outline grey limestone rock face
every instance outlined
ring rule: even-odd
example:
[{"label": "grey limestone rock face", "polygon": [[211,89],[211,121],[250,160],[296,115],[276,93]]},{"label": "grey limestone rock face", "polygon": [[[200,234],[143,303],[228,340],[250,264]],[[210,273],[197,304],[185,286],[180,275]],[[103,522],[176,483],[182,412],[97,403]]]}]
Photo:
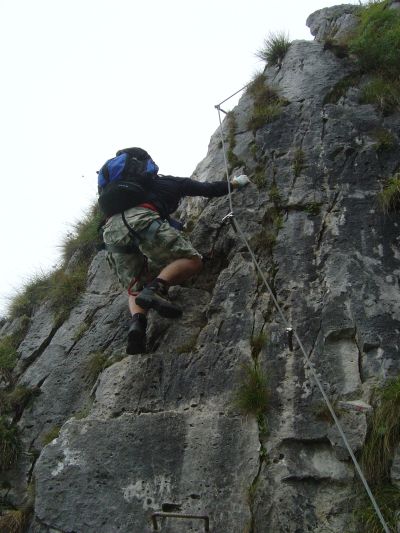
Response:
[{"label": "grey limestone rock face", "polygon": [[357,26],[358,22],[357,11],[359,6],[351,4],[347,4],[324,8],[313,13],[308,17],[306,23],[310,30],[316,41],[323,42],[330,40],[339,43],[343,42],[345,38],[353,33]]},{"label": "grey limestone rock face", "polygon": [[[400,270],[399,217],[395,212],[385,217],[376,199],[387,179],[400,169],[400,114],[384,117],[371,105],[360,104],[358,81],[335,100],[329,96],[337,84],[355,70],[349,58],[339,59],[320,42],[333,32],[335,38],[348,27],[356,7],[344,5],[314,13],[308,20],[316,41],[294,41],[279,70],[265,68],[266,80],[288,101],[277,117],[254,132],[246,128],[254,103],[246,92],[233,112],[236,120],[234,151],[241,163],[231,174],[246,170],[252,178],[263,178],[231,196],[233,211],[241,233],[223,217],[231,210],[228,198],[185,200],[179,212],[195,223],[189,237],[206,260],[201,275],[170,292],[171,299],[183,308],[183,318],[174,322],[149,313],[148,352],[134,357],[124,354],[128,315],[125,296],[109,275],[102,252],[95,257],[90,270],[87,290],[67,321],[54,331],[45,320],[45,309],[37,311],[20,351],[26,365],[18,379],[21,384],[40,387],[41,393],[24,412],[19,422],[26,449],[41,451],[36,465],[28,461],[21,468],[20,478],[36,478],[35,518],[30,533],[68,532],[151,532],[151,513],[166,510],[209,516],[213,533],[261,533],[344,532],[352,528],[353,512],[358,503],[355,470],[346,447],[323,400],[316,376],[333,406],[353,452],[359,452],[365,443],[374,387],[399,374],[400,291],[398,281]],[[257,415],[241,413],[235,400],[249,366],[267,376],[268,407]],[[212,137],[207,155],[194,171],[199,180],[223,179],[225,171],[218,130]],[[162,532],[203,532],[202,522],[164,519]],[[94,353],[106,354],[112,364],[99,372],[96,380],[87,382],[87,366]],[[382,151],[376,132],[384,130],[393,136],[393,148]],[[292,347],[288,341],[287,324],[294,328],[312,365],[306,363],[295,336]],[[45,434],[54,426],[62,427],[59,436],[43,448]],[[398,452],[392,465],[392,481],[398,482]],[[262,273],[255,267],[247,243],[257,260]],[[228,121],[224,118],[223,127],[227,136]],[[275,297],[285,320],[273,303]]]},{"label": "grey limestone rock face", "polygon": [[[325,49],[321,43],[308,41],[293,41],[282,63],[281,69],[277,71],[271,67],[266,68],[269,83],[278,88],[280,94],[291,102],[303,102],[312,99],[322,99],[330,89],[344,77],[351,72],[351,65],[335,56],[331,51]],[[289,114],[293,110],[292,106],[285,108],[285,113]],[[320,107],[319,112],[323,111]]]},{"label": "grey limestone rock face", "polygon": [[[36,514],[42,523],[53,524],[62,531],[81,531],[97,533],[116,531],[149,531],[152,512],[162,509],[179,509],[183,514],[213,515],[213,531],[244,531],[251,517],[246,503],[246,491],[257,468],[257,429],[254,423],[243,424],[243,420],[202,411],[185,413],[170,412],[136,415],[126,414],[114,419],[78,421],[67,423],[58,439],[44,449],[37,466],[37,489]],[[171,519],[161,530],[170,532],[203,531],[203,522],[188,521],[173,523]]]},{"label": "grey limestone rock face", "polygon": [[31,325],[24,339],[18,348],[20,361],[24,364],[28,362],[32,362],[48,343],[51,338],[57,329],[54,324],[54,317],[53,313],[46,304],[38,309],[31,321]]}]

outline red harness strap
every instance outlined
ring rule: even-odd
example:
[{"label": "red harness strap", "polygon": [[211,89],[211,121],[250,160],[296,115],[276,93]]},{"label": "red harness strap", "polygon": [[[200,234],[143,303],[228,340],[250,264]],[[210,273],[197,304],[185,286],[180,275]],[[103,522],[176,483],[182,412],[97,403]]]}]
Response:
[{"label": "red harness strap", "polygon": [[140,204],[136,207],[141,207],[146,208],[158,213],[158,211],[156,207],[153,204],[149,203],[144,203]]}]

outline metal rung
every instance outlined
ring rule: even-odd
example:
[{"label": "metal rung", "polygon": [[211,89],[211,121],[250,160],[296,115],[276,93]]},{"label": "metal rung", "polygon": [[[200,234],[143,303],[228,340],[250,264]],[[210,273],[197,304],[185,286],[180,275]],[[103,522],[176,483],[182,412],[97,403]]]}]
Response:
[{"label": "metal rung", "polygon": [[222,218],[222,221],[223,223],[228,220],[228,221],[232,221],[231,220],[234,216],[235,215],[231,212],[230,212]]},{"label": "metal rung", "polygon": [[209,525],[209,516],[204,516],[184,514],[173,513],[161,512],[156,512],[151,515],[154,531],[161,531],[158,527],[157,521],[157,517],[173,518],[190,519],[195,519],[204,520],[205,524],[204,525],[204,532],[210,532]]}]

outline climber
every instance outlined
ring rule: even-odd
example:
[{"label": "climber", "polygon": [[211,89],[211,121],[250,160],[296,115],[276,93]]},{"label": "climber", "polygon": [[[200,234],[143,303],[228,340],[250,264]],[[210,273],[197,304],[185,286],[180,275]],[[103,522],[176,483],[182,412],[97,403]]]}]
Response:
[{"label": "climber", "polygon": [[[158,168],[147,152],[139,148],[130,148],[118,151],[116,157],[108,161],[99,172],[99,203],[104,213],[109,215],[103,229],[103,237],[107,254],[107,262],[115,273],[121,285],[128,289],[128,302],[131,318],[128,333],[128,342],[126,352],[131,355],[145,352],[146,344],[147,310],[153,309],[165,318],[179,318],[182,314],[182,310],[168,299],[167,293],[170,286],[180,284],[202,270],[202,257],[194,248],[188,238],[181,233],[182,225],[169,217],[177,208],[182,198],[188,196],[203,196],[209,198],[223,196],[229,192],[227,181],[209,182],[201,182],[186,178],[158,175]],[[240,189],[250,182],[247,176],[241,175],[231,180],[232,189]],[[129,187],[135,187],[134,199],[126,200]],[[111,205],[108,197],[104,200],[105,193],[113,187]],[[120,187],[123,193],[116,201],[115,187]],[[115,173],[115,169],[125,168],[124,172]],[[131,201],[132,207],[127,207]],[[138,167],[139,163],[145,166]]]}]

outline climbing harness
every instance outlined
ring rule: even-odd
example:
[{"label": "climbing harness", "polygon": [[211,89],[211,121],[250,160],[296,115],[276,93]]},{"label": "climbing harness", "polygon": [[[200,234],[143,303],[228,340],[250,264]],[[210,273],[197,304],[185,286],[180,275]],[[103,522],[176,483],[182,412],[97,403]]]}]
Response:
[{"label": "climbing harness", "polygon": [[259,274],[270,295],[275,306],[285,326],[288,339],[289,350],[293,352],[293,335],[304,357],[305,364],[311,373],[333,418],[340,435],[351,458],[360,479],[361,480],[371,502],[383,528],[386,533],[390,533],[389,529],[373,494],[357,460],[351,448],[347,438],[330,401],[324,389],[316,371],[307,354],[301,340],[296,331],[287,320],[267,280],[243,231],[234,214],[232,202],[232,192],[229,177],[229,169],[227,159],[221,113],[227,114],[227,112],[221,109],[221,105],[247,88],[249,83],[215,106],[218,113],[222,146],[226,177],[228,185],[229,209],[229,213],[225,216],[223,220],[229,220],[236,233],[238,233],[246,247]]}]

